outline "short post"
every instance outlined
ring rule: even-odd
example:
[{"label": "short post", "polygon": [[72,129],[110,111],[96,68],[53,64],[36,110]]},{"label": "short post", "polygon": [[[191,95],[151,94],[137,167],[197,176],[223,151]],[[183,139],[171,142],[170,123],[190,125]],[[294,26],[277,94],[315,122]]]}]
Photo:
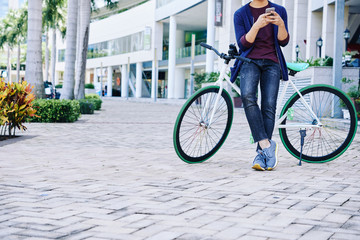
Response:
[{"label": "short post", "polygon": [[344,32],[345,46],[345,53],[347,51],[348,47],[348,42],[350,38],[350,33],[349,29],[346,28]]},{"label": "short post", "polygon": [[[129,85],[130,81],[130,75],[131,77],[130,72],[130,57],[128,57],[127,72],[128,77],[127,78],[127,87],[128,85],[127,91],[128,93],[129,92],[129,88],[130,84]],[[126,97],[127,101],[129,97],[129,95],[127,92]]]},{"label": "short post", "polygon": [[299,58],[298,58],[300,50],[299,45],[296,45],[295,49],[296,55],[296,62],[298,62]]},{"label": "short post", "polygon": [[321,58],[321,50],[323,43],[323,41],[321,37],[319,37],[319,38],[316,42],[317,47],[318,45],[319,51],[319,58]]},{"label": "short post", "polygon": [[157,85],[158,80],[157,71],[157,48],[154,48],[154,59],[153,63],[154,65],[152,69],[153,70],[152,77],[152,89],[154,101],[155,103],[157,100],[158,84]]},{"label": "short post", "polygon": [[103,92],[102,94],[103,88],[103,64],[101,61],[101,68],[100,75],[101,73],[100,77],[100,81],[101,85],[100,93],[101,99],[103,96]]},{"label": "short post", "polygon": [[192,34],[191,51],[191,62],[190,79],[190,97],[194,92],[194,66],[195,50],[195,34]]}]

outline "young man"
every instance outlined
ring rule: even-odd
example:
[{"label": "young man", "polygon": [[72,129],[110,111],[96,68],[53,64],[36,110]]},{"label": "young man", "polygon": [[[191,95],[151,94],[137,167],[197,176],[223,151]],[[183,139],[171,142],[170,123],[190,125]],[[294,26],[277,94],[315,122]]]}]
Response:
[{"label": "young man", "polygon": [[[272,170],[277,166],[278,160],[277,154],[278,150],[278,144],[271,139],[274,127],[275,119],[276,105],[280,79],[288,80],[286,63],[282,52],[279,46],[286,46],[289,41],[289,36],[287,28],[287,14],[285,8],[266,0],[253,0],[253,1],[237,10],[234,15],[234,23],[237,42],[242,56],[252,59],[251,63],[236,61],[232,71],[232,80],[236,79],[237,75],[240,74],[240,88],[246,116],[255,142],[257,142],[257,155],[254,160],[252,168],[258,170]],[[257,91],[259,83],[261,91],[261,110],[257,103]],[[266,13],[266,8],[273,8],[274,11]]]}]

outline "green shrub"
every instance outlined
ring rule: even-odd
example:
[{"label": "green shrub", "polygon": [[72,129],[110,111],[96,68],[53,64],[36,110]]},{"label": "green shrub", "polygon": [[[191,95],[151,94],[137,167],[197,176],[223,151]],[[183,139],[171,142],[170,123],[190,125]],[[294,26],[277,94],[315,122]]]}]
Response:
[{"label": "green shrub", "polygon": [[85,97],[85,99],[90,101],[93,102],[94,106],[94,110],[99,110],[101,109],[102,101],[99,95],[95,94],[86,94]]},{"label": "green shrub", "polygon": [[62,84],[59,84],[55,85],[55,88],[62,88],[64,86]]},{"label": "green shrub", "polygon": [[310,59],[304,60],[298,59],[298,62],[303,63],[308,63],[310,67],[313,66],[332,66],[333,64],[333,58],[331,57],[326,56],[325,58],[318,58],[314,59],[312,56]]},{"label": "green shrub", "polygon": [[100,99],[101,100],[100,96],[97,94],[93,93],[91,94],[87,94],[85,95],[85,99]]},{"label": "green shrub", "polygon": [[40,118],[34,117],[30,118],[30,122],[48,122],[46,123],[55,122],[73,122],[77,121],[80,116],[80,106],[79,101],[75,100],[58,100],[54,99],[50,100],[40,99],[36,99],[33,104],[34,108],[37,109],[36,115]]},{"label": "green shrub", "polygon": [[89,84],[85,84],[85,88],[90,89],[94,89],[95,88],[93,84],[91,83],[87,83]]},{"label": "green shrub", "polygon": [[204,83],[210,83],[215,82],[217,81],[220,74],[219,72],[203,73],[196,73],[195,71],[194,76],[194,90],[196,91],[201,88],[201,84]]},{"label": "green shrub", "polygon": [[95,105],[93,101],[92,100],[84,99],[80,99],[82,100],[78,100],[80,105],[80,110],[81,114],[92,114],[94,113]]}]

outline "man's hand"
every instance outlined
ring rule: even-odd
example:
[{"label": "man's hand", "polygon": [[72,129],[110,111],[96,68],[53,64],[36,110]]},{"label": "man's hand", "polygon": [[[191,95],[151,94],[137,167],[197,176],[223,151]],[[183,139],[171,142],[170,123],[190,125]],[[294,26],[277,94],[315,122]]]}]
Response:
[{"label": "man's hand", "polygon": [[282,41],[286,39],[288,37],[288,33],[285,27],[285,24],[283,20],[279,14],[274,11],[271,11],[272,15],[266,16],[266,20],[267,22],[278,26],[279,27],[278,36],[277,35],[278,40]]},{"label": "man's hand", "polygon": [[259,30],[264,27],[268,25],[270,23],[272,23],[268,20],[268,16],[269,17],[271,13],[263,13],[265,14],[261,14],[258,18],[256,22],[254,23],[253,27],[254,27],[258,30]]},{"label": "man's hand", "polygon": [[269,25],[269,23],[276,25],[280,27],[280,26],[284,26],[284,22],[282,18],[281,18],[279,14],[274,11],[271,11],[271,13],[268,13],[270,14],[266,16],[266,21]]}]

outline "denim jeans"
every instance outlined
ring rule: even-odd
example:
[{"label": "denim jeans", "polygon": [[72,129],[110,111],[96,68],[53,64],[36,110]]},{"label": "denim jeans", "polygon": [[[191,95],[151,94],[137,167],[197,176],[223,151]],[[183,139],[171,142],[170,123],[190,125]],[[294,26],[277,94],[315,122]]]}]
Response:
[{"label": "denim jeans", "polygon": [[[240,71],[240,82],[241,96],[242,98],[246,116],[248,122],[255,142],[258,142],[265,139],[271,139],[274,128],[275,121],[276,107],[281,73],[279,64],[267,59],[256,59],[249,63],[244,62]],[[261,109],[257,103],[257,95],[259,82],[260,83],[261,97]]]}]

